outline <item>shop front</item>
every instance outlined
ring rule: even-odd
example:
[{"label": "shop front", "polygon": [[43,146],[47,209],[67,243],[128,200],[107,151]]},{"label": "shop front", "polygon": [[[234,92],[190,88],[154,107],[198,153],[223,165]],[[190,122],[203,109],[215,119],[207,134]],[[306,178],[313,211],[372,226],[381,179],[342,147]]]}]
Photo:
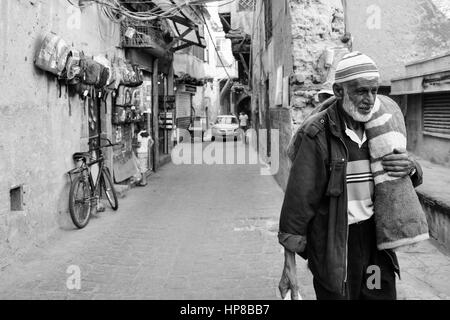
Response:
[{"label": "shop front", "polygon": [[129,62],[138,67],[142,74],[142,83],[138,86],[131,86],[121,85],[116,92],[113,103],[112,128],[114,143],[121,143],[123,147],[115,147],[113,155],[113,165],[115,182],[119,184],[127,184],[132,180],[144,185],[146,184],[146,178],[154,171],[155,165],[154,138],[153,113],[153,91],[154,87],[153,78],[153,57],[136,50],[126,50],[126,56]]},{"label": "shop front", "polygon": [[163,157],[167,157],[171,152],[174,146],[173,132],[175,128],[175,124],[176,112],[175,105],[176,101],[174,95],[163,95],[159,97],[159,111],[160,109],[159,118],[159,122],[160,142],[159,147],[160,153]]},{"label": "shop front", "polygon": [[159,92],[158,103],[159,119],[158,123],[159,127],[159,147],[160,161],[165,162],[169,158],[174,145],[173,132],[175,126],[176,110],[175,106],[176,104],[175,96],[173,94],[173,77],[169,74],[161,73],[159,77]]},{"label": "shop front", "polygon": [[391,95],[398,97],[405,114],[405,118],[408,134],[408,149],[415,154],[424,159],[443,166],[450,167],[450,63],[450,53],[435,57],[411,63],[405,66],[406,74],[403,78],[392,79],[392,91]]},{"label": "shop front", "polygon": [[149,170],[151,170],[151,160],[149,144],[150,143],[151,127],[149,124],[151,117],[151,110],[146,107],[145,101],[151,100],[151,95],[148,97],[148,90],[151,90],[151,81],[145,81],[141,86],[132,88],[133,87],[120,86],[113,102],[113,131],[115,143],[121,143],[123,147],[115,148],[113,157],[114,177],[116,183],[124,183],[131,178],[140,181],[143,175],[147,175]]},{"label": "shop front", "polygon": [[197,90],[196,86],[187,84],[177,84],[175,97],[176,105],[176,116],[175,120],[178,131],[178,140],[184,140],[185,137],[180,137],[180,130],[186,133],[190,126],[194,115],[193,108],[193,96],[196,94]]}]

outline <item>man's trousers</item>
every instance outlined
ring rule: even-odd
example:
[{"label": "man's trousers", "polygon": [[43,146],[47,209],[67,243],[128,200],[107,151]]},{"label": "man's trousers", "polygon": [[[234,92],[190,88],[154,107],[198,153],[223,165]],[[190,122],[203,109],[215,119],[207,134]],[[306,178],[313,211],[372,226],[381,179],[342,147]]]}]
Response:
[{"label": "man's trousers", "polygon": [[398,266],[397,259],[394,252],[385,250],[379,251],[376,246],[375,228],[374,217],[366,221],[349,226],[348,251],[347,280],[345,294],[329,292],[314,278],[314,286],[318,300],[396,300],[396,286],[395,271]]}]

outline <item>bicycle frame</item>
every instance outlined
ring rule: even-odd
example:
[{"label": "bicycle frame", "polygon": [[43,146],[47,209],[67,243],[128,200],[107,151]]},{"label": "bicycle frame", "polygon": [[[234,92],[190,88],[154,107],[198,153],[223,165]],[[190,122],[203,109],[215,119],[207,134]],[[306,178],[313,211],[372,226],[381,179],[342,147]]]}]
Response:
[{"label": "bicycle frame", "polygon": [[[100,180],[103,174],[103,170],[107,169],[104,162],[105,159],[103,155],[102,148],[114,146],[111,142],[109,146],[102,146],[91,149],[90,151],[94,151],[97,152],[98,158],[88,163],[83,159],[82,162],[83,162],[81,166],[68,172],[72,183],[72,174],[83,174],[86,170],[87,174],[87,178],[91,189],[91,198],[88,200],[90,201],[93,199],[99,199],[101,195],[101,191]],[[91,167],[95,165],[95,164],[99,164],[99,168],[98,175],[95,182],[94,181],[91,170]]]},{"label": "bicycle frame", "polygon": [[[97,195],[97,192],[100,187],[100,181],[102,173],[104,169],[104,160],[102,157],[101,159],[97,159],[89,163],[86,163],[83,159],[83,162],[81,166],[70,171],[68,173],[72,183],[72,175],[77,174],[83,174],[85,171],[87,174],[87,179],[90,186],[91,193],[91,197],[88,200],[90,201],[94,199],[100,198],[100,194]],[[90,167],[91,167],[99,162],[99,172],[98,174],[95,183],[94,181]]]},{"label": "bicycle frame", "polygon": [[[106,145],[95,145],[89,144],[89,152],[78,152],[73,155],[73,159],[77,163],[77,167],[68,172],[71,182],[69,197],[69,209],[72,220],[76,226],[80,229],[84,228],[89,221],[92,211],[100,209],[100,200],[104,193],[112,209],[116,212],[119,206],[115,189],[111,179],[110,174],[105,164],[105,159],[103,155],[102,149],[115,146],[120,144],[112,144],[109,139],[103,138],[110,144]],[[98,174],[94,181],[92,169],[93,165],[98,165]],[[92,152],[96,152],[96,159],[91,159]],[[72,175],[76,175],[76,178],[72,179]],[[78,194],[81,189],[82,194]]]},{"label": "bicycle frame", "polygon": [[[100,181],[102,174],[103,176],[103,171],[105,166],[104,163],[104,159],[102,155],[101,158],[95,160],[85,165],[89,168],[88,172],[88,178],[91,188],[92,192],[92,196],[96,196],[97,195],[97,191],[99,191],[98,197],[99,196],[100,197],[101,190],[97,190],[100,189]],[[91,169],[90,168],[97,163],[99,164],[99,170],[95,183],[93,178]]]}]

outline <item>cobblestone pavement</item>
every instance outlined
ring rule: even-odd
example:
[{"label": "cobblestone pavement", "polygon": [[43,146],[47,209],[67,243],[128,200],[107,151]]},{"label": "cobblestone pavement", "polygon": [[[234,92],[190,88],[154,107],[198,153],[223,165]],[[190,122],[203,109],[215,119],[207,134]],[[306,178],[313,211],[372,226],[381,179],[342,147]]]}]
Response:
[{"label": "cobblestone pavement", "polygon": [[[118,212],[107,211],[93,218],[84,230],[59,230],[46,244],[34,247],[0,272],[0,299],[148,299],[159,300],[176,299],[208,299],[226,300],[231,299],[268,300],[277,299],[276,290],[282,269],[284,256],[276,238],[278,217],[284,194],[271,176],[261,176],[259,165],[207,165],[179,166],[169,164],[150,178],[148,187],[132,189],[124,199],[120,199],[120,208]],[[399,253],[403,281],[399,282],[399,299],[449,299],[450,259],[429,241],[405,253]],[[315,299],[310,273],[301,259],[297,257],[298,271],[303,299]],[[71,290],[67,289],[68,271],[69,266],[79,266],[81,273],[81,290]]]}]

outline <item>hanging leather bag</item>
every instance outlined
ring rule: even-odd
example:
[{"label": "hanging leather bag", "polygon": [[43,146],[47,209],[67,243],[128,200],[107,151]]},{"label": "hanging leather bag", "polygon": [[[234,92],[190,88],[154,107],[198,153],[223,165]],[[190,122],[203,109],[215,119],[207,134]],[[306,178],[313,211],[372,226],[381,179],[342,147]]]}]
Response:
[{"label": "hanging leather bag", "polygon": [[72,49],[69,55],[66,66],[65,77],[70,85],[74,85],[80,82],[81,68],[80,63],[81,57],[80,52],[74,49]]},{"label": "hanging leather bag", "polygon": [[103,69],[104,69],[102,65],[91,58],[83,56],[80,61],[81,71],[81,80],[84,84],[98,86],[101,80]]}]

